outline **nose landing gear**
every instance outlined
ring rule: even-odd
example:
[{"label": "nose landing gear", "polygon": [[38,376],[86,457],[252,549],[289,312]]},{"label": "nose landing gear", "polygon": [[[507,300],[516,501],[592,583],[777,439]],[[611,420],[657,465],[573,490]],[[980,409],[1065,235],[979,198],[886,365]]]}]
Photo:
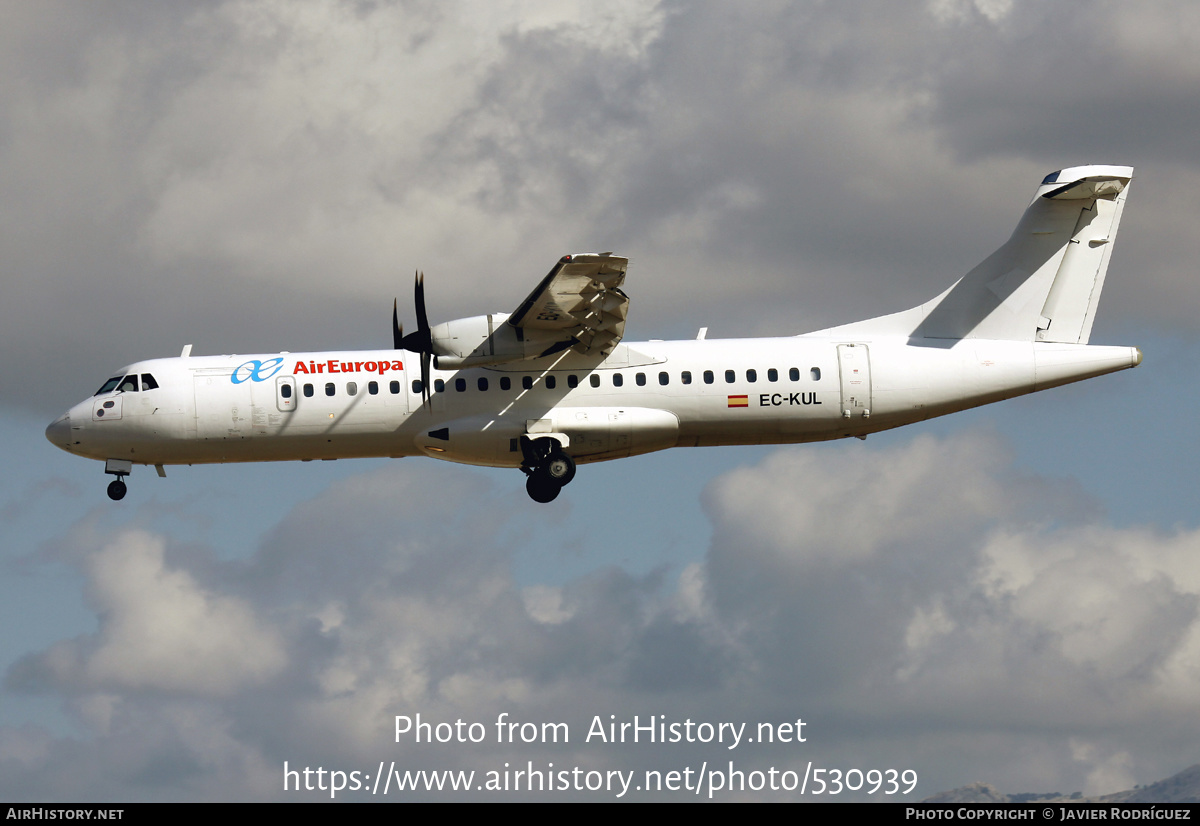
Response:
[{"label": "nose landing gear", "polygon": [[130,475],[132,468],[132,462],[124,460],[106,460],[105,473],[117,477],[114,481],[110,482],[107,488],[107,493],[110,499],[117,501],[123,499],[127,492],[127,487],[123,477]]},{"label": "nose landing gear", "polygon": [[563,487],[573,479],[576,471],[576,465],[572,458],[565,453],[557,440],[546,437],[533,440],[526,436],[521,436],[521,445],[525,460],[520,469],[527,474],[526,488],[528,494],[535,502],[548,503],[555,499]]}]

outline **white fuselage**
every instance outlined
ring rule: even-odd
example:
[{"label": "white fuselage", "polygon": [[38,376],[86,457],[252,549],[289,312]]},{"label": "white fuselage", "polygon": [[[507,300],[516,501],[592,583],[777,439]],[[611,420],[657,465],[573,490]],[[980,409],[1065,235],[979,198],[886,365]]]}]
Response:
[{"label": "white fuselage", "polygon": [[1134,366],[1142,359],[1137,348],[1007,341],[882,338],[859,340],[810,335],[789,338],[634,342],[620,345],[600,363],[572,353],[493,367],[431,372],[436,391],[423,403],[416,360],[409,352],[391,350],[172,358],[134,363],[113,376],[152,376],[156,388],[102,392],[74,406],[47,429],[49,439],[67,451],[96,459],[152,465],[424,455],[470,464],[516,467],[522,464],[521,435],[552,434],[577,463],[606,460],[678,446],[797,443],[858,436]]},{"label": "white fuselage", "polygon": [[1133,172],[1132,167],[1092,165],[1062,169],[1045,176],[1008,241],[941,294],[908,310],[791,338],[623,343],[629,299],[623,289],[629,259],[606,252],[563,255],[515,311],[459,319],[432,327],[428,324],[422,275],[413,282],[417,330],[404,335],[393,307],[393,350],[189,358],[156,360],[132,364],[46,428],[49,440],[67,451],[105,461],[111,499],[121,499],[132,464],[168,464],[426,455],[457,462],[522,469],[531,499],[549,503],[575,475],[575,466],[680,446],[795,443],[855,437],[1134,366],[1142,359],[1136,348],[1087,345]]}]

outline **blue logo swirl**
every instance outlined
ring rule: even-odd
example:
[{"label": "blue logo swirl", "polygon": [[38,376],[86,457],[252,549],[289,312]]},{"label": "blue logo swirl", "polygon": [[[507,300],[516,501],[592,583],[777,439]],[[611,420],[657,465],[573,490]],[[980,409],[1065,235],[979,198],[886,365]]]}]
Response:
[{"label": "blue logo swirl", "polygon": [[266,380],[274,376],[283,367],[284,357],[277,357],[266,361],[252,360],[239,365],[234,371],[231,377],[232,384],[240,384],[248,380],[259,382]]}]

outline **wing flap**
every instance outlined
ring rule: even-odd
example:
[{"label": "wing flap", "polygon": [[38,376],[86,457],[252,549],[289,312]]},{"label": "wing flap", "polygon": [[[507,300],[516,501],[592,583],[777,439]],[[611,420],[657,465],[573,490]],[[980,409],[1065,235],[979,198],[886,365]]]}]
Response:
[{"label": "wing flap", "polygon": [[608,253],[565,255],[509,318],[507,323],[525,330],[553,331],[561,334],[561,340],[582,354],[598,351],[607,355],[623,335],[629,299],[620,289],[626,274],[628,259]]}]

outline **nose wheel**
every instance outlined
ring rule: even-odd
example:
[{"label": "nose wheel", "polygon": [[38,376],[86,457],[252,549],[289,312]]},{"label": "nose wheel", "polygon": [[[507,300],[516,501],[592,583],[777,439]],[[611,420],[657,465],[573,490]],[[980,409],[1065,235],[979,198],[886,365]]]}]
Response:
[{"label": "nose wheel", "polygon": [[117,479],[109,483],[107,490],[107,494],[111,500],[118,501],[124,498],[127,492],[127,484],[121,479]]},{"label": "nose wheel", "polygon": [[557,497],[563,487],[575,477],[576,465],[572,458],[563,452],[558,441],[550,438],[542,438],[535,441],[522,436],[521,443],[525,458],[521,469],[527,474],[526,489],[530,498],[539,503],[549,503]]}]

